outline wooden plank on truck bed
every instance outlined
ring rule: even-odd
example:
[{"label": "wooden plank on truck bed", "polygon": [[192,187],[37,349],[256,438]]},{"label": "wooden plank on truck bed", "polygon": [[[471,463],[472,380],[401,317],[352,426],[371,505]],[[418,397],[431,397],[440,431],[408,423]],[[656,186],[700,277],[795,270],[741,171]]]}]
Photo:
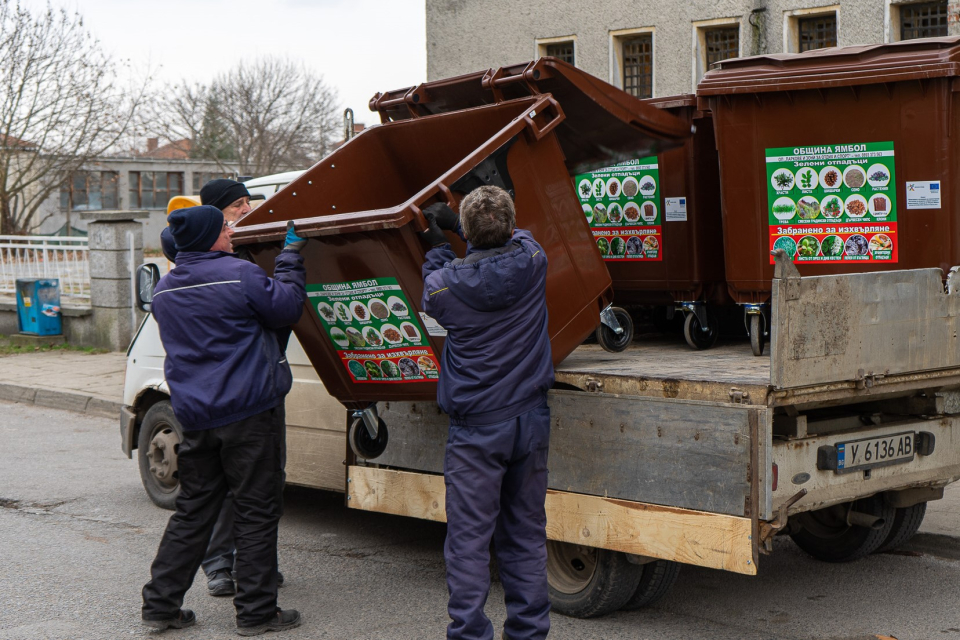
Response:
[{"label": "wooden plank on truck bed", "polygon": [[[552,540],[618,551],[751,575],[756,575],[756,560],[750,519],[549,490],[546,498],[547,536]],[[348,506],[357,509],[445,522],[445,488],[442,476],[354,466],[349,467]]]},{"label": "wooden plank on truck bed", "polygon": [[[777,389],[791,389],[847,381],[852,388],[876,393],[912,374],[930,374],[929,386],[938,387],[952,375],[954,384],[960,371],[960,295],[945,295],[940,269],[918,269],[830,276],[774,279],[772,295],[772,384]],[[921,389],[926,382],[918,379],[913,382]]]},{"label": "wooden plank on truck bed", "polygon": [[[749,516],[753,483],[765,482],[765,470],[754,479],[750,478],[752,445],[756,444],[760,469],[768,468],[768,411],[765,407],[555,390],[550,392],[551,434],[549,461],[549,487],[554,489],[737,516]],[[380,413],[390,430],[390,444],[376,461],[379,465],[441,474],[449,419],[432,403],[410,403],[392,402],[383,404]],[[752,515],[764,516],[768,501],[764,492]]]},{"label": "wooden plank on truck bed", "polygon": [[593,390],[599,382],[601,391],[613,394],[722,402],[731,402],[731,393],[735,390],[747,394],[750,404],[766,404],[766,397],[770,384],[770,357],[753,357],[748,344],[722,344],[711,349],[699,351],[691,350],[685,343],[661,339],[638,341],[620,353],[608,353],[596,345],[584,345],[578,348],[556,368],[556,381],[585,390]]}]

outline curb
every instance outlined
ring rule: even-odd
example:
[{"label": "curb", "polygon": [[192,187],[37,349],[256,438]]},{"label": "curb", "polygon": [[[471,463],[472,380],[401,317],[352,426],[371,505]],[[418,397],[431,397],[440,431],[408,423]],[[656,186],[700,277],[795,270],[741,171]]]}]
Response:
[{"label": "curb", "polygon": [[103,399],[83,394],[29,387],[5,383],[0,383],[0,400],[71,411],[99,417],[112,418],[119,418],[122,403]]},{"label": "curb", "polygon": [[919,532],[898,550],[916,552],[939,558],[953,560],[960,560],[960,538],[942,534],[927,533]]}]

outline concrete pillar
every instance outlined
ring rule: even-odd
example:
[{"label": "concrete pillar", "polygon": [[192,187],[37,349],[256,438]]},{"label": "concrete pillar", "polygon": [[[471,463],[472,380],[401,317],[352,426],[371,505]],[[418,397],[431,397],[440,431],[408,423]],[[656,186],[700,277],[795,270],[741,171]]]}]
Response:
[{"label": "concrete pillar", "polygon": [[948,36],[960,35],[960,0],[948,0]]},{"label": "concrete pillar", "polygon": [[94,328],[91,346],[116,351],[126,350],[142,318],[133,298],[131,262],[134,270],[143,262],[143,225],[139,220],[147,218],[149,214],[147,210],[83,211],[80,216],[88,221],[89,257],[91,284],[91,300]]}]

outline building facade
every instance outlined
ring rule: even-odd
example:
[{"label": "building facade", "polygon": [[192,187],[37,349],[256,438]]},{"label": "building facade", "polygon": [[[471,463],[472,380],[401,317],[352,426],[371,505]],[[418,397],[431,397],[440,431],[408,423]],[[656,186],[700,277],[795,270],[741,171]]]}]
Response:
[{"label": "building facade", "polygon": [[890,42],[912,38],[960,35],[960,0],[911,1],[879,0],[529,0],[521,4],[509,0],[426,0],[426,24],[428,80],[434,80],[492,67],[498,67],[549,55],[558,57],[641,98],[670,96],[692,92],[710,65],[727,58],[773,53],[798,52],[827,47]]}]

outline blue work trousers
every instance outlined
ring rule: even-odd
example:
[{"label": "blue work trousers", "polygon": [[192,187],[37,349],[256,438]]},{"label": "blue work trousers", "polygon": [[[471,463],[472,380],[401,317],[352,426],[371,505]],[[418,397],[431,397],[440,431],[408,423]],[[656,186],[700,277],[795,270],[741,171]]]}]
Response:
[{"label": "blue work trousers", "polygon": [[451,620],[447,632],[448,640],[493,640],[495,631],[484,611],[490,585],[490,544],[493,540],[506,601],[507,617],[504,630],[510,640],[543,640],[549,631],[549,605],[546,566],[546,521],[545,506],[550,420],[549,406],[545,403],[509,421],[481,426],[451,420],[444,466],[448,528],[444,551],[450,597],[448,610]]}]

